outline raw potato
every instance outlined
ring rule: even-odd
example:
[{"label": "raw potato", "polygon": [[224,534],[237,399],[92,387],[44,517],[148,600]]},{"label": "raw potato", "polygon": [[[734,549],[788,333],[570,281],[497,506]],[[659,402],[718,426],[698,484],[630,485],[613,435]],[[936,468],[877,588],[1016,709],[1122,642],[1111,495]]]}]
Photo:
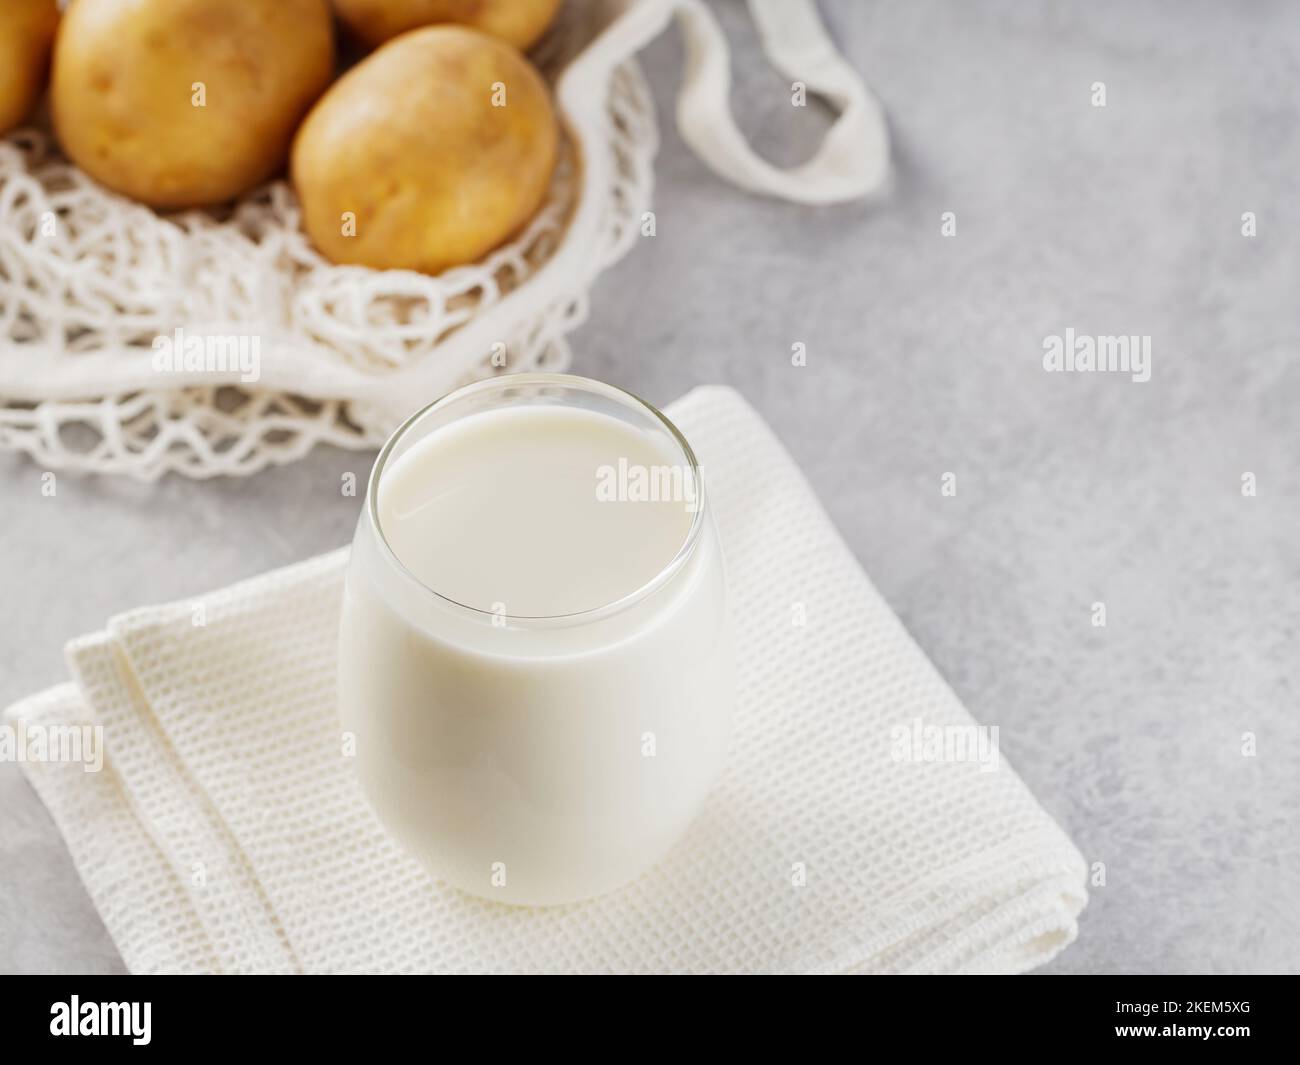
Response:
[{"label": "raw potato", "polygon": [[558,130],[546,85],[528,61],[512,47],[474,30],[444,26],[413,31],[390,42],[343,76],[318,103],[301,127],[293,149],[292,174],[302,205],[306,230],[321,252],[334,262],[436,273],[448,267],[477,260],[517,231],[535,212],[546,193],[557,154]]},{"label": "raw potato", "polygon": [[51,49],[59,19],[57,0],[0,0],[0,134],[6,133],[23,122],[31,111],[43,88]]},{"label": "raw potato", "polygon": [[51,98],[56,131],[66,153],[81,168],[109,188],[156,207],[177,208],[222,203],[266,180],[283,165],[296,125],[332,79],[334,67],[333,23],[327,0],[77,0],[64,15],[55,48]]},{"label": "raw potato", "polygon": [[333,0],[340,19],[353,35],[371,48],[411,29],[439,23],[455,23],[478,29],[523,50],[531,46],[552,22],[561,0]]}]

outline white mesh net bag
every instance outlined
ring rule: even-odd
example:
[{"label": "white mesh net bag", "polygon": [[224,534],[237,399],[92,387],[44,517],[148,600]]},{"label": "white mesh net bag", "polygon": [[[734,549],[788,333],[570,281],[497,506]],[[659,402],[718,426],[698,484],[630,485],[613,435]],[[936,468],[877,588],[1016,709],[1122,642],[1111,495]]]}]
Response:
[{"label": "white mesh net bag", "polygon": [[[24,451],[43,467],[122,473],[149,480],[170,471],[197,477],[251,473],[269,464],[293,461],[320,441],[353,448],[376,447],[410,411],[466,381],[495,373],[564,368],[570,358],[565,336],[585,318],[587,293],[596,275],[628,250],[650,205],[657,132],[651,100],[632,55],[678,14],[687,43],[688,64],[677,115],[683,135],[714,170],[752,190],[813,203],[861,196],[881,180],[888,153],[880,108],[832,46],[807,0],[750,0],[769,54],[780,70],[828,98],[841,112],[817,157],[795,171],[778,171],[755,157],[736,129],[727,105],[729,71],[726,41],[700,0],[571,0],[532,58],[553,83],[565,136],[549,197],[524,231],[481,261],[436,275],[331,265],[314,250],[301,229],[296,199],[285,181],[272,182],[224,210],[160,214],[102,189],[65,160],[40,124],[0,139],[0,447]],[[200,344],[200,362],[160,359],[160,346],[181,347]]]}]

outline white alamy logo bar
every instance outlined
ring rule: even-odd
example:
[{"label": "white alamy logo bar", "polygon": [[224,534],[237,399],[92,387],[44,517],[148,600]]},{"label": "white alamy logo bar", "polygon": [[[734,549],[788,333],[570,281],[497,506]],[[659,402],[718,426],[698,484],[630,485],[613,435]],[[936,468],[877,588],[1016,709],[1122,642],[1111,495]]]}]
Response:
[{"label": "white alamy logo bar", "polygon": [[103,766],[103,725],[49,725],[27,724],[17,727],[6,724],[0,726],[0,762],[81,764],[85,772],[99,772]]},{"label": "white alamy logo bar", "polygon": [[606,464],[596,468],[596,499],[601,502],[676,502],[684,504],[684,509],[691,514],[699,508],[695,475],[691,467],[682,465],[647,465],[631,463],[624,457],[619,457],[617,466]]},{"label": "white alamy logo bar", "polygon": [[1128,373],[1134,383],[1148,382],[1151,375],[1151,337],[1146,335],[1097,335],[1079,334],[1071,327],[1067,327],[1062,335],[1052,334],[1043,339],[1043,369],[1048,372],[1097,373]]},{"label": "white alamy logo bar", "polygon": [[50,1033],[54,1036],[130,1036],[134,1045],[148,1045],[151,1039],[151,1002],[83,1002],[74,994],[68,1002],[59,1001],[51,1005]]},{"label": "white alamy logo bar", "polygon": [[927,725],[918,717],[909,725],[894,725],[891,730],[891,757],[894,762],[933,763],[951,763],[970,762],[977,763],[981,772],[994,772],[999,766],[999,727],[976,725]]},{"label": "white alamy logo bar", "polygon": [[152,365],[156,373],[239,373],[241,383],[249,384],[260,380],[260,336],[244,334],[187,334],[183,328],[177,328],[172,335],[160,335],[154,339]]}]

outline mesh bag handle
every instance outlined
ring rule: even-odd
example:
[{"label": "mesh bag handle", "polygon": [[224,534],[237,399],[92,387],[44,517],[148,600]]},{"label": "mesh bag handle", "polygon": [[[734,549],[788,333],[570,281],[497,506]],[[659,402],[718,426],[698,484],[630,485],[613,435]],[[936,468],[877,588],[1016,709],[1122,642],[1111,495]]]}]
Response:
[{"label": "mesh bag handle", "polygon": [[829,204],[863,198],[880,186],[889,171],[889,141],[884,112],[877,98],[832,42],[812,0],[748,0],[766,54],[775,69],[828,101],[838,114],[812,159],[797,167],[781,169],[758,156],[738,128],[730,108],[730,48],[715,17],[702,0],[638,0],[607,30],[608,44],[628,55],[644,46],[676,16],[686,45],[686,63],[675,116],[683,139],[715,173],[745,190],[806,204]]}]

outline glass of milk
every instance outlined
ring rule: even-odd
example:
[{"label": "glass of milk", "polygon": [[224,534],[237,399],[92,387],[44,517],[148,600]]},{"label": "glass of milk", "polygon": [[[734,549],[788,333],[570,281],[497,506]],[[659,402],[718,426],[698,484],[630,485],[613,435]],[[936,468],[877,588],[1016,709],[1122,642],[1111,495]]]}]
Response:
[{"label": "glass of milk", "polygon": [[339,644],[339,696],[342,727],[355,735],[360,786],[382,822],[434,875],[475,896],[522,905],[566,904],[613,890],[655,864],[683,834],[724,765],[731,724],[735,670],[723,561],[698,462],[683,435],[656,409],[628,393],[592,380],[558,374],[519,374],[470,384],[416,413],[389,439],[373,468],[348,567]]}]

